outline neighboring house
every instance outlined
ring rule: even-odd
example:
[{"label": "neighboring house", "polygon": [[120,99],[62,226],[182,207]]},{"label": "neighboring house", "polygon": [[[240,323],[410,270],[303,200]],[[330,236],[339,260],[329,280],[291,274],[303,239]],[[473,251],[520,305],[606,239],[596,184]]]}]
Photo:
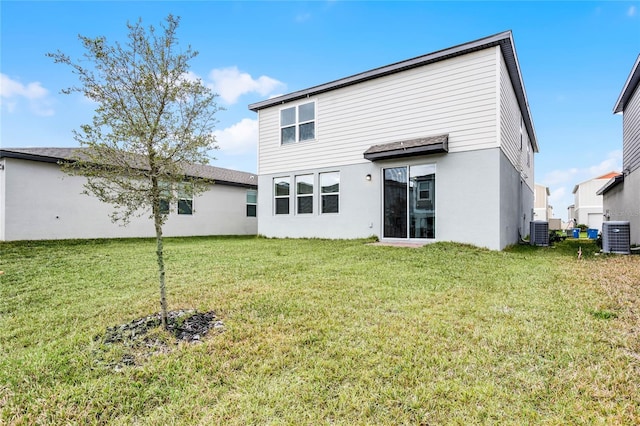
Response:
[{"label": "neighboring house", "polygon": [[360,238],[376,235],[383,241],[404,242],[456,241],[500,250],[528,234],[533,212],[534,156],[538,146],[511,32],[509,31],[250,105],[250,109],[258,113],[259,127],[258,161],[259,191],[258,233],[270,237]]},{"label": "neighboring house", "polygon": [[574,228],[577,223],[575,220],[575,204],[573,204],[568,206],[567,211],[568,209],[567,216],[567,220],[568,220],[566,228]]},{"label": "neighboring house", "polygon": [[548,202],[550,194],[549,188],[543,185],[535,184],[534,201],[534,220],[549,221],[552,216],[552,208]]},{"label": "neighboring house", "polygon": [[[101,202],[96,198],[82,194],[86,178],[79,176],[69,176],[62,172],[58,162],[73,158],[74,148],[0,148],[0,241],[82,238],[146,237],[156,236],[153,222],[147,211],[140,217],[133,217],[126,227],[112,223],[109,214],[114,211],[112,205]],[[168,219],[163,228],[165,236],[257,234],[256,204],[257,178],[252,174],[204,165],[190,165],[187,170],[191,176],[209,180],[213,183],[207,191],[193,199],[179,200],[178,205],[171,205]]]},{"label": "neighboring house", "polygon": [[630,221],[630,244],[635,245],[640,245],[640,55],[639,55],[616,103],[613,112],[623,114],[623,173],[609,181],[598,193],[602,194],[606,220],[617,221]]},{"label": "neighboring house", "polygon": [[598,194],[598,190],[611,179],[618,175],[618,172],[611,172],[606,174],[589,180],[576,185],[573,190],[574,200],[573,218],[576,225],[581,224],[585,224],[591,229],[595,229],[602,230],[603,214],[603,196]]}]

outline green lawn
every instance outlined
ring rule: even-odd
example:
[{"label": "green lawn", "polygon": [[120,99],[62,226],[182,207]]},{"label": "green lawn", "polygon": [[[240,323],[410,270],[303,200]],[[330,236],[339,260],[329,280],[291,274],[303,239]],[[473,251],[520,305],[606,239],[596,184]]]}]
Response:
[{"label": "green lawn", "polygon": [[[444,242],[417,249],[368,245],[366,241],[286,240],[240,237],[169,239],[165,240],[169,309],[191,308],[216,312],[225,324],[224,332],[210,334],[201,344],[177,344],[170,352],[153,355],[139,365],[115,370],[104,362],[105,350],[97,337],[108,328],[158,311],[154,240],[114,240],[0,243],[0,354],[0,424],[288,424],[297,425],[346,424],[640,424],[640,259],[636,256],[596,256],[592,241],[567,240],[554,248],[516,247],[501,253]],[[575,258],[580,246],[584,259]]]}]

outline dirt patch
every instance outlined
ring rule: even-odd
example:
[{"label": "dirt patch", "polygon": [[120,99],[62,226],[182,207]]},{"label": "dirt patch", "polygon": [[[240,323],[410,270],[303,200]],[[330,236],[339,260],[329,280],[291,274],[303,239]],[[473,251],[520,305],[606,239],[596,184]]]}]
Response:
[{"label": "dirt patch", "polygon": [[104,334],[95,336],[94,341],[99,346],[93,351],[97,364],[118,370],[128,366],[140,365],[151,356],[169,352],[180,343],[200,343],[204,337],[212,331],[219,332],[224,331],[224,324],[213,311],[201,313],[194,310],[176,310],[168,312],[167,331],[162,328],[161,317],[159,313],[136,319],[127,323],[107,328]]}]

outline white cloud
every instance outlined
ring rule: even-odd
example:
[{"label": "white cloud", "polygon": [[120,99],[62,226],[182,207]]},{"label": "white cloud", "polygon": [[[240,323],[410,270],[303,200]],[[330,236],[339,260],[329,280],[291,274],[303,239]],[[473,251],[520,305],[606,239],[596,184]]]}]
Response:
[{"label": "white cloud", "polygon": [[576,185],[583,182],[603,175],[613,171],[621,172],[622,162],[622,150],[615,150],[607,154],[606,158],[599,163],[582,168],[572,168],[557,170],[548,173],[536,182],[550,188],[550,193],[549,202],[554,208],[554,216],[566,219],[566,208],[574,202],[573,190]]},{"label": "white cloud", "polygon": [[295,21],[299,23],[303,23],[311,19],[311,14],[309,13],[301,13],[297,15],[296,14]]},{"label": "white cloud", "polygon": [[235,104],[239,97],[245,94],[254,92],[264,97],[271,93],[284,87],[284,83],[266,76],[261,76],[255,79],[249,73],[240,72],[237,67],[233,66],[228,68],[214,69],[210,72],[209,77],[212,81],[212,89],[220,95],[223,100],[229,104]]},{"label": "white cloud", "polygon": [[13,80],[5,74],[0,74],[0,100],[2,107],[7,109],[10,113],[15,112],[21,100],[26,100],[32,112],[37,115],[44,116],[49,116],[54,114],[54,110],[50,107],[51,101],[49,97],[49,91],[43,87],[40,82],[32,82],[25,85],[19,81]]},{"label": "white cloud", "polygon": [[213,132],[221,151],[231,155],[238,155],[257,150],[258,132],[258,121],[246,118],[229,127],[222,130],[217,130]]},{"label": "white cloud", "polygon": [[632,17],[633,17],[636,15],[637,11],[637,9],[635,5],[631,5],[633,6],[630,6],[627,12],[627,16]]}]

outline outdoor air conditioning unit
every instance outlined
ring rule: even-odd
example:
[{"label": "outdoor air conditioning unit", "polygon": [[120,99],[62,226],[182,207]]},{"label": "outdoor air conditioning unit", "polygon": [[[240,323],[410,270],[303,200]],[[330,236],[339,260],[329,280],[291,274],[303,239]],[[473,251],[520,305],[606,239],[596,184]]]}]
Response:
[{"label": "outdoor air conditioning unit", "polygon": [[607,253],[630,254],[630,221],[605,221],[603,223],[602,238],[603,252]]},{"label": "outdoor air conditioning unit", "polygon": [[530,244],[538,246],[549,246],[549,225],[547,221],[531,221],[530,224]]}]

